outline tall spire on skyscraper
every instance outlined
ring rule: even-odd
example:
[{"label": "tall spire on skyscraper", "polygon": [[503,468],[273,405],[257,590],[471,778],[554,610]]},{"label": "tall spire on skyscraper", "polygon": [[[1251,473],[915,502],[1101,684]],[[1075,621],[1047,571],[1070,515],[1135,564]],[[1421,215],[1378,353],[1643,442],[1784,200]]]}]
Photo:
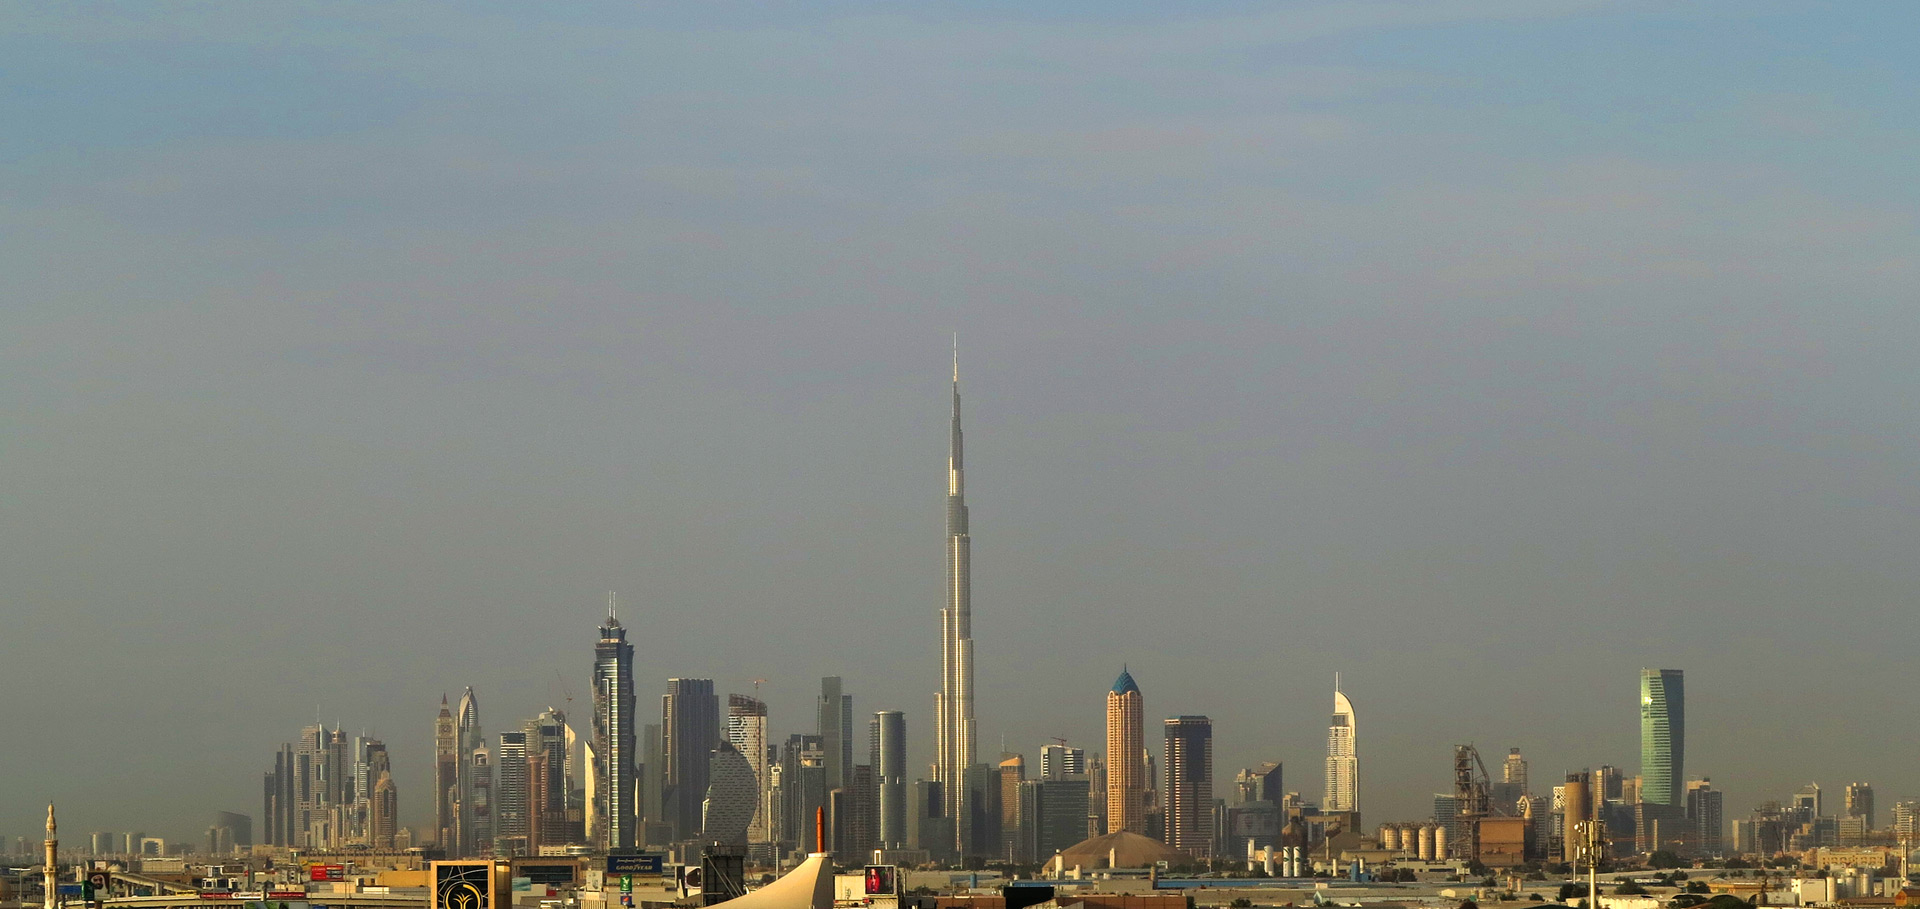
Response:
[{"label": "tall spire on skyscraper", "polygon": [[941,783],[950,818],[961,819],[964,802],[962,774],[976,761],[974,699],[973,653],[970,594],[970,541],[967,506],[964,499],[963,452],[956,334],[955,338],[948,498],[946,510],[948,597],[942,611],[942,691],[936,696],[937,778]]}]

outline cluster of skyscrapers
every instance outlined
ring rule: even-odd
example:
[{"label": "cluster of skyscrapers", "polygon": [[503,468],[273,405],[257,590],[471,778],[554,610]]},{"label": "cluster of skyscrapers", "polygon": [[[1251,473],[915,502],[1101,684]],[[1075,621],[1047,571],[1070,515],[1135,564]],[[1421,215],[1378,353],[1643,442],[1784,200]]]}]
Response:
[{"label": "cluster of skyscrapers", "polygon": [[[304,728],[297,742],[283,744],[275,754],[273,769],[265,774],[263,800],[264,842],[269,845],[315,849],[334,849],[354,845],[387,850],[395,849],[398,830],[398,792],[385,743],[366,736],[347,737],[339,727],[329,730],[321,723]],[[210,846],[220,853],[221,823],[209,830]],[[225,836],[237,842],[236,823],[228,821]]]},{"label": "cluster of skyscrapers", "polygon": [[[1124,666],[1106,695],[1105,752],[1091,754],[1060,739],[1040,749],[1038,775],[1029,776],[1025,755],[1004,752],[992,763],[979,760],[974,692],[969,511],[965,499],[961,407],[956,354],[945,523],[947,599],[940,610],[942,678],[933,703],[933,761],[924,778],[908,778],[906,714],[894,709],[859,715],[839,676],[822,678],[810,731],[772,738],[767,705],[754,694],[718,694],[711,679],[669,678],[654,722],[642,722],[633,651],[611,595],[593,650],[593,713],[578,738],[566,712],[551,708],[490,739],[482,731],[478,699],[469,687],[451,707],[444,696],[435,721],[433,827],[416,838],[396,825],[397,795],[383,743],[315,725],[281,748],[265,781],[266,844],[318,850],[356,846],[384,850],[430,844],[451,857],[723,846],[769,861],[822,845],[843,856],[883,850],[902,862],[981,860],[1040,862],[1094,836],[1145,836],[1198,861],[1321,844],[1376,858],[1467,859],[1497,865],[1572,856],[1589,829],[1617,852],[1662,849],[1713,856],[1726,849],[1721,794],[1706,779],[1687,779],[1684,677],[1679,670],[1644,670],[1640,678],[1641,772],[1631,778],[1610,765],[1569,773],[1549,793],[1535,794],[1520,750],[1509,751],[1495,779],[1471,744],[1455,748],[1452,790],[1435,794],[1433,817],[1362,829],[1358,730],[1355,706],[1335,676],[1320,802],[1286,791],[1279,761],[1246,768],[1216,792],[1211,719],[1186,713],[1163,719],[1157,757],[1147,738],[1144,694]],[[1823,815],[1817,786],[1734,824],[1734,848],[1773,849],[1867,840],[1875,830],[1871,787],[1854,783],[1842,818]],[[1914,827],[1913,804],[1901,803],[1894,826]],[[826,843],[814,843],[816,814],[826,818]]]}]

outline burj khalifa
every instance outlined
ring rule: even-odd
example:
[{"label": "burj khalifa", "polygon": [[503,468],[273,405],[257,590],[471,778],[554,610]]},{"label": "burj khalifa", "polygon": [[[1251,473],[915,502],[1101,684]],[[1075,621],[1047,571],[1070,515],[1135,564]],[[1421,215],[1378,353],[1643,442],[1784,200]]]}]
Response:
[{"label": "burj khalifa", "polygon": [[974,705],[973,639],[971,635],[970,575],[970,539],[964,493],[961,423],[956,341],[954,364],[949,483],[946,514],[947,554],[947,600],[941,612],[942,632],[942,690],[936,697],[937,752],[936,773],[950,820],[964,818],[963,774],[976,760],[976,723]]}]

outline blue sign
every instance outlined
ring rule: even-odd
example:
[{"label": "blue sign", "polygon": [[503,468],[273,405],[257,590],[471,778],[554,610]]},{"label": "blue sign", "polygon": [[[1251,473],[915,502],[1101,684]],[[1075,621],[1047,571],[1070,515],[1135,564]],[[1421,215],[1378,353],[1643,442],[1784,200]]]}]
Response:
[{"label": "blue sign", "polygon": [[629,874],[640,875],[663,876],[665,854],[656,852],[629,854],[609,854],[606,858],[606,873],[624,875]]},{"label": "blue sign", "polygon": [[76,883],[72,884],[56,884],[57,895],[78,897],[83,895],[83,885]]}]

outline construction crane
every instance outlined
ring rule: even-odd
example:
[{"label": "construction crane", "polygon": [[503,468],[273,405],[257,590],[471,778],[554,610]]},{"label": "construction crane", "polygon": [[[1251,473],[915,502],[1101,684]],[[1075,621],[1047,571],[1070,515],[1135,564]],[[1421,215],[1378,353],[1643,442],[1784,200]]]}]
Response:
[{"label": "construction crane", "polygon": [[565,681],[562,673],[556,670],[556,682],[566,705],[562,716],[570,716],[571,712],[571,705],[573,698],[570,688]]}]

